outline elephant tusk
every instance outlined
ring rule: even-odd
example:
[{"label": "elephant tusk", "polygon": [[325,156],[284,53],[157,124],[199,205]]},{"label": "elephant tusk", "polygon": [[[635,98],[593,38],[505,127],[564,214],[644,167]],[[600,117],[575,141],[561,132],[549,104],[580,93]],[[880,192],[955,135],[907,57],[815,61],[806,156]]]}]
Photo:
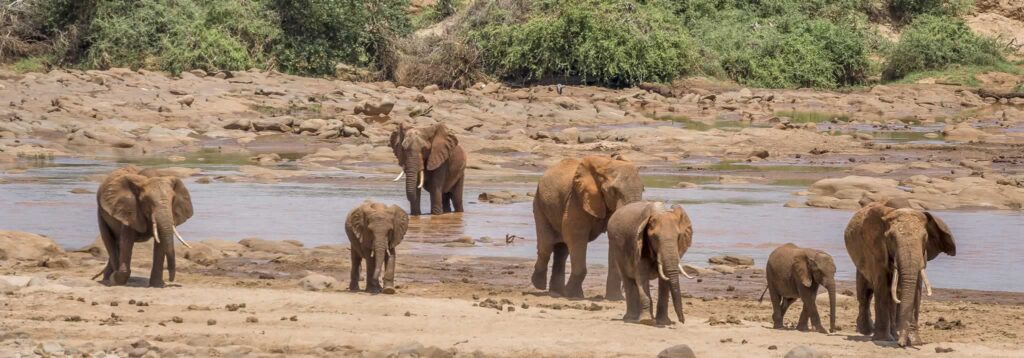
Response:
[{"label": "elephant tusk", "polygon": [[682,275],[688,279],[693,279],[693,277],[687,274],[681,263],[679,263],[678,266],[679,269],[682,274]]},{"label": "elephant tusk", "polygon": [[157,227],[157,223],[155,219],[155,215],[154,217],[151,217],[152,225],[153,236],[156,244],[160,244],[161,242],[158,231]]},{"label": "elephant tusk", "polygon": [[660,278],[666,281],[669,281],[669,279],[665,274],[663,268],[662,261],[660,257],[660,255],[658,255],[657,261],[658,271]]},{"label": "elephant tusk", "polygon": [[393,178],[393,181],[397,181],[401,179],[405,174],[403,170],[394,180]]},{"label": "elephant tusk", "polygon": [[897,287],[898,281],[897,283],[898,273],[898,269],[894,269],[893,275],[892,279],[890,292],[893,300],[896,304],[900,304],[901,302],[897,296]]},{"label": "elephant tusk", "polygon": [[924,286],[926,290],[927,296],[932,296],[932,288],[926,274],[925,269],[922,269],[920,273],[921,278],[923,282]]},{"label": "elephant tusk", "polygon": [[172,226],[172,229],[174,234],[181,243],[188,248],[191,249],[192,247],[187,243],[176,229],[176,227]]},{"label": "elephant tusk", "polygon": [[422,170],[419,173],[419,181],[418,188],[420,189],[422,188],[424,184],[424,180],[425,176]]}]

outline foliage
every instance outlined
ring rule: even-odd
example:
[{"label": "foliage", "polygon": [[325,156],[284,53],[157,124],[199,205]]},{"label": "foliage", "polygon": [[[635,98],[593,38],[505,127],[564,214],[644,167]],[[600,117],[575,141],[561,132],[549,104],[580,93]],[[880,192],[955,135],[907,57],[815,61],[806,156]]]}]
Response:
[{"label": "foliage", "polygon": [[884,75],[889,79],[901,78],[913,72],[944,69],[954,65],[969,65],[988,66],[1006,63],[1001,46],[993,39],[981,37],[973,33],[961,19],[931,15],[924,15],[915,19],[904,31],[898,44],[894,47],[889,55]]},{"label": "foliage", "polygon": [[400,85],[412,87],[423,87],[434,84],[447,88],[465,88],[485,79],[486,77],[481,67],[480,52],[475,46],[464,39],[448,34],[449,35],[417,37],[405,40],[400,47],[400,58],[394,76],[395,82]]},{"label": "foliage", "polygon": [[533,80],[560,79],[616,86],[635,84],[645,81],[669,81],[680,74],[692,73],[697,63],[694,44],[679,18],[664,8],[651,4],[601,0],[561,1],[557,0],[538,0],[519,4],[518,8],[497,6],[478,11],[468,22],[469,36],[483,49],[485,66],[500,77],[521,80]]},{"label": "foliage", "polygon": [[289,72],[303,74],[333,74],[335,64],[340,62],[364,66],[368,65],[391,66],[393,42],[399,37],[411,31],[411,25],[405,11],[409,0],[269,0],[280,17],[280,27],[283,32],[282,40],[276,51],[282,69]]},{"label": "foliage", "polygon": [[958,16],[966,12],[972,8],[974,4],[974,0],[890,0],[889,5],[889,9],[892,14],[899,19],[909,20],[918,15],[928,14],[935,15]]},{"label": "foliage", "polygon": [[22,73],[32,72],[41,73],[47,71],[46,59],[42,57],[26,57],[19,60],[13,64],[12,68],[15,72]]}]

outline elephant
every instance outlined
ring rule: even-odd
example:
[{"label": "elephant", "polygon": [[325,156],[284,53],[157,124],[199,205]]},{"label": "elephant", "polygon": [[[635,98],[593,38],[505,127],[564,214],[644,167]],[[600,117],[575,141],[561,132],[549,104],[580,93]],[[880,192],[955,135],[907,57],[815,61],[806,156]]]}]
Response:
[{"label": "elephant", "polygon": [[453,212],[463,212],[463,189],[467,156],[453,132],[441,122],[427,127],[414,127],[403,122],[390,136],[389,144],[403,170],[393,181],[398,181],[405,175],[406,196],[410,203],[410,214],[416,216],[421,215],[420,202],[420,189],[425,188],[430,196],[430,211],[432,215]]},{"label": "elephant", "polygon": [[[675,204],[667,210],[661,202],[638,201],[625,205],[614,212],[608,221],[609,261],[615,265],[609,267],[608,291],[619,291],[622,283],[626,294],[627,313],[623,316],[624,321],[652,325],[673,325],[668,316],[668,302],[670,295],[679,323],[685,323],[679,280],[680,274],[690,278],[682,268],[681,259],[692,243],[693,230],[690,219],[681,206]],[[651,313],[652,301],[648,282],[654,278],[659,278],[657,310],[654,318]]]},{"label": "elephant", "polygon": [[[866,335],[873,334],[873,340],[888,341],[895,340],[900,347],[911,346],[920,342],[918,334],[918,318],[920,311],[922,285],[930,296],[931,289],[925,270],[928,262],[942,253],[952,256],[957,255],[954,238],[948,226],[934,214],[906,207],[905,203],[895,202],[875,202],[867,205],[855,213],[845,231],[845,246],[856,268],[856,292],[859,305],[857,323],[857,331]],[[873,296],[875,303],[875,319],[873,324],[870,315],[870,304]]]},{"label": "elephant", "polygon": [[[783,318],[790,305],[799,297],[804,305],[796,329],[802,331],[808,331],[808,319],[813,324],[816,331],[823,333],[834,333],[836,317],[836,287],[835,279],[836,267],[832,256],[821,250],[798,247],[790,242],[775,249],[769,256],[765,269],[767,284],[765,291],[769,293],[773,310],[772,321],[776,329],[783,328]],[[816,304],[816,299],[819,285],[825,287],[829,295],[830,325],[827,332],[822,325]],[[763,291],[761,298],[765,297]]]},{"label": "elephant", "polygon": [[109,282],[113,275],[113,285],[124,285],[130,277],[133,244],[154,238],[153,262],[149,282],[149,287],[164,287],[163,268],[166,257],[169,281],[174,281],[176,272],[174,242],[175,237],[188,247],[188,245],[175,228],[193,216],[193,206],[189,192],[182,181],[177,177],[163,174],[157,169],[140,169],[130,165],[112,171],[101,184],[97,193],[99,231],[108,255],[108,261],[104,270],[92,278],[96,279],[102,273],[104,282]]},{"label": "elephant", "polygon": [[[579,159],[565,159],[547,169],[539,180],[533,203],[533,207],[537,236],[537,259],[531,280],[534,287],[541,290],[548,289],[551,293],[575,298],[583,298],[582,284],[587,272],[586,257],[588,243],[606,231],[608,219],[617,209],[627,204],[641,200],[644,187],[637,167],[629,161],[603,156],[592,155]],[[571,259],[571,273],[567,286],[565,282],[565,265],[567,257]],[[549,288],[546,281],[548,265],[554,254]]]},{"label": "elephant", "polygon": [[[367,292],[391,294],[395,294],[394,278],[397,255],[396,248],[404,238],[409,226],[409,217],[403,209],[396,205],[389,205],[373,202],[368,200],[348,213],[344,229],[351,244],[351,276],[349,291],[359,291],[360,265],[364,259],[367,265]],[[384,273],[382,289],[380,282],[382,270]]]}]

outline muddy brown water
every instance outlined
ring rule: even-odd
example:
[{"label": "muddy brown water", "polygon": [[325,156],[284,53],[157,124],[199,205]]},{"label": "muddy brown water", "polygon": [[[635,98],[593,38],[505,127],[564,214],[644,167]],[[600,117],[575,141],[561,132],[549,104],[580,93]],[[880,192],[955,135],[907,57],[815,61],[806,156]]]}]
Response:
[{"label": "muddy brown water", "polygon": [[[347,244],[343,228],[346,213],[367,198],[408,208],[401,185],[379,177],[343,171],[315,173],[328,182],[284,182],[275,184],[227,183],[197,184],[194,178],[187,180],[195,207],[195,217],[179,228],[189,240],[261,238],[276,240],[295,239],[310,247],[328,244]],[[801,209],[783,208],[784,203],[798,198],[791,194],[804,187],[773,185],[729,185],[705,184],[695,189],[647,188],[644,198],[684,205],[694,224],[694,244],[683,261],[704,266],[710,256],[726,254],[750,255],[760,267],[774,247],[787,242],[823,249],[835,256],[840,279],[853,279],[853,269],[843,242],[843,232],[852,212],[811,208]],[[88,245],[97,237],[95,194],[73,194],[72,189],[95,191],[98,184],[85,178],[104,174],[116,166],[113,161],[61,159],[51,162],[18,164],[28,169],[0,175],[9,184],[0,184],[0,229],[32,232],[48,236],[68,250]],[[413,218],[404,246],[405,250],[456,255],[533,258],[536,252],[531,202],[496,204],[478,203],[476,197],[482,192],[500,189],[526,193],[533,189],[532,183],[467,185],[467,213]],[[943,211],[938,213],[954,231],[958,246],[958,257],[943,256],[929,263],[929,278],[936,287],[1024,292],[1024,282],[1015,277],[1024,270],[1024,247],[1019,241],[1024,235],[1024,213],[991,211]],[[186,163],[203,169],[206,176],[238,174],[234,163]],[[608,252],[604,235],[589,246],[588,263],[604,266]],[[466,235],[479,241],[474,247],[449,247],[444,244]],[[506,234],[525,238],[506,245]]]}]

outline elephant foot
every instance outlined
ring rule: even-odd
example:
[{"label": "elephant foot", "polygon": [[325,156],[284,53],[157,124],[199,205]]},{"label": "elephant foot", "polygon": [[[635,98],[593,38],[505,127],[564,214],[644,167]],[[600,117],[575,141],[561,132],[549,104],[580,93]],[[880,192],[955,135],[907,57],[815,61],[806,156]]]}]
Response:
[{"label": "elephant foot", "polygon": [[567,297],[571,299],[585,299],[584,294],[582,288],[570,288],[566,294]]},{"label": "elephant foot", "polygon": [[804,325],[798,325],[795,329],[801,332],[808,332],[809,330],[808,326]]},{"label": "elephant foot", "polygon": [[356,292],[360,291],[359,290],[359,288],[358,284],[350,284],[349,289],[349,291]]},{"label": "elephant foot", "polygon": [[823,327],[819,327],[815,329],[817,333],[828,334],[830,332]]},{"label": "elephant foot", "polygon": [[116,285],[125,285],[128,281],[130,277],[130,272],[126,271],[118,271],[113,273],[113,284]]},{"label": "elephant foot", "polygon": [[667,318],[660,318],[656,320],[656,326],[670,326],[675,324],[676,323]]},{"label": "elephant foot", "polygon": [[373,294],[377,294],[381,293],[382,289],[378,287],[368,287],[366,290],[366,292]]},{"label": "elephant foot", "polygon": [[656,322],[653,318],[649,317],[645,318],[642,318],[635,322],[644,325],[653,326],[657,323]]},{"label": "elephant foot", "polygon": [[858,318],[857,323],[857,332],[863,335],[871,335],[873,332],[873,326],[869,318]]},{"label": "elephant foot", "polygon": [[773,329],[783,329],[784,327],[785,326],[781,323],[774,323],[773,325]]},{"label": "elephant foot", "polygon": [[895,341],[894,337],[891,336],[887,333],[879,332],[875,334],[874,334],[872,338],[873,341]]},{"label": "elephant foot", "polygon": [[396,293],[396,290],[392,287],[387,287],[382,290],[382,293],[390,295],[392,295]]},{"label": "elephant foot", "polygon": [[916,333],[909,333],[904,336],[902,336],[897,339],[897,344],[901,347],[910,347],[915,345],[919,345],[922,343],[920,339]]},{"label": "elephant foot", "polygon": [[541,272],[535,271],[531,277],[531,281],[534,287],[539,290],[543,290],[547,289],[547,272]]},{"label": "elephant foot", "polygon": [[620,301],[624,300],[624,295],[620,292],[606,292],[605,299],[611,301]]}]

